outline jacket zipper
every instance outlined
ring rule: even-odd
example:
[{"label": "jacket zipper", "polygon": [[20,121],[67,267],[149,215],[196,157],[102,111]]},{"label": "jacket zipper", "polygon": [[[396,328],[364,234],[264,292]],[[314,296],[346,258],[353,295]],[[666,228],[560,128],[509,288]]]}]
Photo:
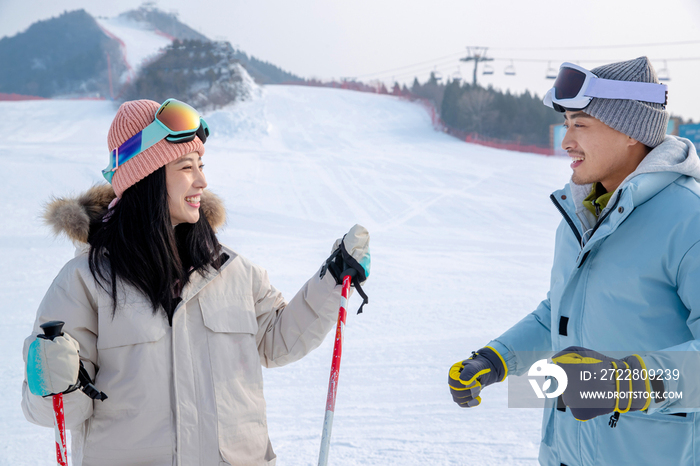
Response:
[{"label": "jacket zipper", "polygon": [[[550,199],[566,221],[574,233],[583,250],[582,240],[581,236],[571,219],[560,204],[558,202],[554,194],[550,194]],[[618,193],[618,197],[613,205],[602,218],[599,218],[590,235],[592,237],[598,228],[607,217],[616,207],[621,197],[621,189]],[[611,428],[615,428],[620,417],[619,412],[614,412],[609,421],[609,425]],[[596,210],[596,216],[600,215],[600,208],[594,199],[593,204]],[[584,261],[588,254],[584,255]]]},{"label": "jacket zipper", "polygon": [[[560,204],[558,202],[554,194],[550,194],[550,199],[563,217],[567,223],[570,227],[582,248],[583,248],[582,242],[582,238],[580,233],[571,219]],[[598,228],[602,223],[615,208],[620,200],[622,189],[618,193],[618,197],[613,205],[606,213],[601,219],[600,217],[590,234],[591,238]],[[600,209],[596,204],[596,210]]]},{"label": "jacket zipper", "polygon": [[577,239],[579,244],[582,248],[582,238],[580,233],[576,227],[571,219],[560,204],[558,202],[554,194],[550,194],[550,199],[563,217],[572,230],[574,234]]},{"label": "jacket zipper", "polygon": [[[621,197],[621,191],[623,190],[619,190],[618,193],[618,197],[617,197],[615,202],[611,208],[607,211],[603,217],[599,218],[590,235],[592,237],[598,228],[609,215],[615,208],[617,205]],[[598,207],[596,207],[596,210],[598,210]]]}]

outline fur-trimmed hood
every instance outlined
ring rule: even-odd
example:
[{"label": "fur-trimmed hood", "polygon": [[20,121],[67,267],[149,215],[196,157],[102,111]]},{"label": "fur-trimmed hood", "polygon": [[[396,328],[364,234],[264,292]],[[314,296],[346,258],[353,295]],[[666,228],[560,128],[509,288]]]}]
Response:
[{"label": "fur-trimmed hood", "polygon": [[[107,211],[110,203],[116,196],[111,185],[107,184],[93,186],[85,192],[75,197],[54,197],[47,203],[43,215],[46,224],[51,226],[56,235],[63,233],[76,243],[87,243],[91,223],[101,220]],[[201,197],[201,209],[215,232],[225,224],[225,210],[223,202],[218,196],[205,189]]]}]

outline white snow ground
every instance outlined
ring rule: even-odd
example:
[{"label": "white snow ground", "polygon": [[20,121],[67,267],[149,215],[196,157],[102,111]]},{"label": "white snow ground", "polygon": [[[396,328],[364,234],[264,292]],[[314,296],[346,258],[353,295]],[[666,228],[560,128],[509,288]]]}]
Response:
[{"label": "white snow ground", "polygon": [[[333,241],[359,222],[371,231],[372,271],[365,288],[371,300],[363,315],[353,313],[360,303],[358,296],[351,298],[330,453],[330,465],[499,465],[536,464],[542,413],[536,409],[508,409],[506,383],[486,388],[480,408],[462,410],[452,402],[446,382],[448,369],[533,310],[547,292],[555,229],[560,218],[547,196],[569,180],[570,170],[565,159],[502,151],[464,143],[433,130],[428,115],[420,106],[391,97],[332,89],[276,86],[264,88],[260,98],[205,116],[213,131],[204,160],[210,189],[226,199],[229,225],[220,235],[221,240],[268,270],[272,281],[289,299],[328,255]],[[0,163],[2,175],[0,213],[0,394],[0,465],[55,465],[52,430],[27,423],[21,412],[22,342],[30,332],[36,309],[56,273],[73,255],[73,246],[64,238],[54,239],[39,217],[44,203],[53,195],[77,193],[102,180],[100,171],[107,163],[106,133],[116,109],[108,102],[80,101],[0,102]],[[264,371],[270,435],[281,466],[317,465],[333,340],[329,336],[321,347],[291,366]]]}]

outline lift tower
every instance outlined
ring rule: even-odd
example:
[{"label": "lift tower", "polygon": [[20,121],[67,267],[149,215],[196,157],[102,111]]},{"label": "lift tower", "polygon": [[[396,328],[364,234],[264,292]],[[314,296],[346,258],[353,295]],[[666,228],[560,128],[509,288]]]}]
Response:
[{"label": "lift tower", "polygon": [[477,80],[477,70],[479,62],[484,62],[493,61],[493,58],[486,57],[488,47],[467,47],[468,56],[460,59],[460,61],[465,62],[474,61],[473,80],[473,85],[476,86]]}]

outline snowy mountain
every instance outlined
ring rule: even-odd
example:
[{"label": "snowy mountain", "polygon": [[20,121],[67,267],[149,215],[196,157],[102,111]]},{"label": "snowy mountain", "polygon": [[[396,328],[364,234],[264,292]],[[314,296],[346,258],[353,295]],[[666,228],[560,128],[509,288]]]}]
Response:
[{"label": "snowy mountain", "polygon": [[136,9],[128,11],[119,15],[116,19],[127,20],[148,25],[151,29],[155,30],[171,39],[205,41],[209,40],[206,36],[196,31],[179,20],[176,13],[169,13],[162,11],[155,7],[153,3],[146,2]]},{"label": "snowy mountain", "polygon": [[122,94],[122,100],[150,99],[161,103],[172,96],[191,104],[201,111],[219,108],[238,101],[247,100],[259,92],[259,87],[247,72],[234,57],[234,51],[228,42],[203,42],[195,40],[187,40],[182,42],[175,42],[164,49],[157,58],[142,67],[134,81],[126,85]]},{"label": "snowy mountain", "polygon": [[[434,130],[424,108],[395,97],[324,88],[268,86],[259,98],[204,114],[212,131],[204,158],[209,188],[226,200],[228,224],[219,239],[269,271],[271,281],[289,299],[326,258],[334,241],[357,222],[370,230],[373,265],[365,290],[371,298],[362,315],[348,315],[330,454],[331,465],[536,465],[542,411],[535,409],[508,409],[505,383],[486,388],[481,407],[464,411],[453,403],[446,383],[448,369],[529,313],[547,293],[556,226],[561,218],[547,196],[569,180],[570,171],[564,159],[503,151],[467,144]],[[77,193],[102,180],[100,171],[107,163],[106,133],[116,109],[109,101],[50,101],[0,102],[0,155],[8,172],[0,188],[4,201],[0,206],[0,315],[3,320],[3,337],[0,341],[0,464],[17,466],[55,463],[52,429],[30,425],[21,414],[22,344],[30,332],[37,307],[55,275],[73,255],[73,246],[64,238],[54,238],[40,220],[41,208],[50,197]],[[270,436],[281,466],[317,465],[333,341],[327,337],[322,346],[294,365],[264,371]],[[361,300],[353,296],[349,309],[357,309]]]},{"label": "snowy mountain", "polygon": [[167,46],[173,42],[173,37],[160,33],[150,25],[122,15],[115,18],[98,18],[97,22],[105,34],[119,43],[126,72],[118,77],[120,86],[136,78],[137,73],[143,65],[157,58]]},{"label": "snowy mountain", "polygon": [[[0,39],[0,82],[0,94],[16,94],[44,97],[67,97],[122,98],[132,82],[138,79],[140,71],[159,59],[177,41],[196,41],[206,44],[213,44],[207,37],[179,21],[176,14],[162,12],[150,4],[145,4],[137,9],[128,11],[113,18],[94,18],[83,10],[68,12],[57,17],[35,23],[25,31],[14,36]],[[218,91],[230,94],[231,82],[247,81],[232,63],[240,63],[259,83],[276,83],[302,81],[300,78],[273,65],[236,50],[227,43],[225,57],[231,63],[217,68],[239,77],[228,82],[219,82]]]},{"label": "snowy mountain", "polygon": [[110,95],[109,79],[111,74],[118,76],[126,69],[118,40],[103,33],[95,19],[83,10],[78,10],[62,14],[58,17],[35,23],[25,31],[14,36],[0,39],[0,93],[29,95],[44,97],[67,96],[78,96],[101,97]]}]

